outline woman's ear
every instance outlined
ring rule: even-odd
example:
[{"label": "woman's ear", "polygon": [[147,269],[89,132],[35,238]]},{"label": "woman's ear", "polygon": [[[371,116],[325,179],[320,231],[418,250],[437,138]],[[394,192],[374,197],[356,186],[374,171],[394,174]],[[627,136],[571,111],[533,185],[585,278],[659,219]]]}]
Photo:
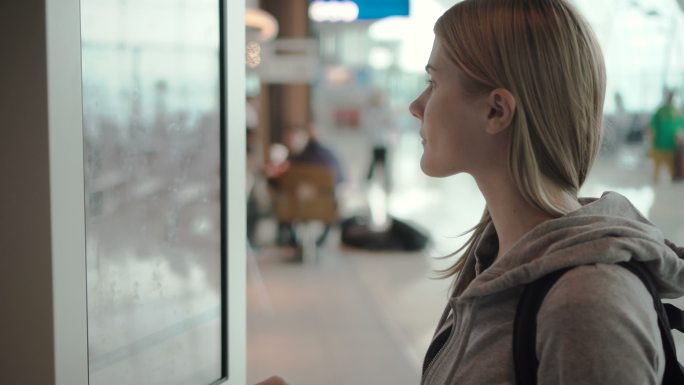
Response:
[{"label": "woman's ear", "polygon": [[516,100],[512,93],[505,89],[501,88],[497,88],[489,93],[487,97],[487,103],[488,111],[486,132],[493,135],[504,131],[510,127],[516,112]]}]

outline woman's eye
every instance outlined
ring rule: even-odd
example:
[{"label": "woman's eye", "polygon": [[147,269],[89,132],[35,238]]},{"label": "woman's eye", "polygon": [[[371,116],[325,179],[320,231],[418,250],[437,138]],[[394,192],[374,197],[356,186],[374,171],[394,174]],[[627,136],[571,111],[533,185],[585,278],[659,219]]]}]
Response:
[{"label": "woman's eye", "polygon": [[434,82],[433,79],[429,78],[426,78],[425,80],[427,84],[430,88],[434,86]]}]

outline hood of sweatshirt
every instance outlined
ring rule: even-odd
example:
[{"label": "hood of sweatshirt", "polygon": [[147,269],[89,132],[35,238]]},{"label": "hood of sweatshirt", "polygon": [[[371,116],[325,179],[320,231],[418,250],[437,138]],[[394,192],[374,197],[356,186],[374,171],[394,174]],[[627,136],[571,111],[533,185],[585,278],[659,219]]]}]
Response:
[{"label": "hood of sweatshirt", "polygon": [[[457,298],[461,299],[488,295],[531,282],[553,271],[568,267],[598,263],[613,264],[633,259],[641,261],[649,271],[662,298],[674,298],[684,296],[684,249],[677,249],[672,243],[666,242],[661,231],[650,222],[622,195],[609,191],[598,199],[580,199],[581,208],[562,217],[544,222],[528,232],[505,254],[496,259],[489,267],[475,277]],[[489,248],[498,243],[495,228],[491,224],[484,233],[476,252]]]}]

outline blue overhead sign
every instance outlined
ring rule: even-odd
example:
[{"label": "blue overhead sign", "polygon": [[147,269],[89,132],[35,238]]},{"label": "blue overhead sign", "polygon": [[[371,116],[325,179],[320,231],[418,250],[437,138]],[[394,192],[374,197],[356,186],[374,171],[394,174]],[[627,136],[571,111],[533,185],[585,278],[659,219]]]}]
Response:
[{"label": "blue overhead sign", "polygon": [[359,14],[358,19],[360,20],[379,19],[391,16],[409,16],[409,0],[352,0],[359,6]]},{"label": "blue overhead sign", "polygon": [[312,0],[311,3],[355,3],[358,8],[358,15],[355,20],[373,20],[391,16],[409,16],[409,0]]}]

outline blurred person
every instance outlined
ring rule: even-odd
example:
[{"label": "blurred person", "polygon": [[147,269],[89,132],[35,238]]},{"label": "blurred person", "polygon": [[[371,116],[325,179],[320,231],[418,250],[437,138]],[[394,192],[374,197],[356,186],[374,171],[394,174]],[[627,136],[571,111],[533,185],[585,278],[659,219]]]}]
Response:
[{"label": "blurred person", "polygon": [[263,175],[264,170],[262,146],[260,137],[256,129],[248,126],[246,130],[246,180],[247,196],[246,221],[247,238],[250,246],[256,247],[256,241],[255,237],[258,223],[267,201],[265,192],[266,190]]},{"label": "blurred person", "polygon": [[658,183],[661,167],[665,166],[671,179],[675,180],[675,156],[677,145],[677,137],[679,132],[684,132],[684,118],[681,112],[675,107],[674,102],[675,93],[672,89],[665,92],[664,104],[656,110],[650,121],[648,131],[651,144],[651,157],[654,163],[653,178],[654,183]]},{"label": "blurred person", "polygon": [[[307,125],[297,125],[289,127],[285,130],[283,137],[283,141],[289,152],[286,161],[272,164],[268,168],[267,175],[270,180],[272,187],[277,188],[277,183],[278,177],[286,172],[290,166],[300,164],[325,166],[330,168],[334,171],[335,182],[338,187],[343,183],[345,179],[339,159],[332,150],[320,142],[316,135],[316,130],[314,124],[310,123]],[[292,223],[282,222],[278,224],[278,243],[281,245],[297,246],[298,242],[294,228]],[[315,242],[318,246],[322,245],[326,240],[331,228],[331,225],[326,225],[322,233]]]},{"label": "blurred person", "polygon": [[267,166],[267,176],[270,178],[276,178],[281,175],[293,164],[310,164],[328,166],[334,170],[336,184],[340,185],[345,179],[339,159],[330,148],[325,145],[317,138],[315,126],[312,123],[305,126],[297,125],[286,128],[283,134],[283,142],[288,151],[285,161],[276,161]]},{"label": "blurred person", "polygon": [[293,126],[287,129],[285,133],[285,143],[289,150],[288,160],[290,164],[311,164],[327,166],[334,170],[336,184],[341,184],[345,179],[339,159],[329,147],[325,145],[318,139],[315,125],[311,123],[304,126]]},{"label": "blurred person", "polygon": [[262,138],[259,132],[259,98],[254,97],[247,97],[245,105],[246,109],[245,113],[246,119],[246,184],[247,190],[246,227],[248,243],[252,247],[256,247],[256,233],[259,220],[267,210],[269,203],[267,185],[264,175],[265,171],[264,156]]},{"label": "blurred person", "polygon": [[[599,152],[606,77],[602,53],[591,27],[568,0],[464,0],[446,11],[434,25],[435,38],[427,66],[428,85],[408,109],[421,123],[420,134],[424,150],[419,164],[426,175],[440,178],[466,173],[474,178],[486,202],[484,213],[465,245],[451,255],[462,252],[460,259],[440,273],[453,281],[452,291],[424,360],[421,385],[465,384],[470,385],[512,384],[527,385],[517,380],[513,350],[513,330],[518,302],[525,286],[554,272],[564,272],[545,297],[535,318],[537,331],[522,338],[533,338],[537,384],[629,385],[660,384],[667,366],[652,296],[639,277],[618,263],[632,260],[647,271],[661,297],[674,298],[684,296],[684,250],[666,241],[660,230],[647,220],[625,197],[609,191],[598,198],[579,198],[578,194]],[[271,378],[262,384],[284,384],[282,378]]]},{"label": "blurred person", "polygon": [[379,167],[383,178],[383,185],[387,191],[389,186],[388,149],[392,147],[396,137],[396,129],[393,119],[385,101],[385,97],[383,93],[379,91],[374,91],[371,96],[369,104],[362,114],[362,124],[368,135],[369,141],[371,145],[371,160],[368,169],[366,179],[370,182],[376,174],[376,171]]},{"label": "blurred person", "polygon": [[610,148],[614,150],[624,142],[631,143],[642,143],[644,134],[643,129],[635,120],[636,116],[630,113],[625,106],[621,92],[618,91],[614,93],[615,110],[612,115],[606,119],[607,123],[604,127],[602,142],[603,149]]}]

